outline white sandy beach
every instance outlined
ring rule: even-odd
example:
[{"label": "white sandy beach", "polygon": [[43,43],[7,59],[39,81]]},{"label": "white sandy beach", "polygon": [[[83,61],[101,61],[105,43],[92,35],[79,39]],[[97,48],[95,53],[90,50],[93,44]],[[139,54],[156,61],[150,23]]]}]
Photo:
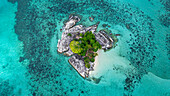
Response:
[{"label": "white sandy beach", "polygon": [[[95,57],[95,62],[94,71],[92,71],[88,74],[90,74],[90,77],[94,77],[98,78],[102,76],[102,79],[100,83],[105,84],[110,84],[111,82],[115,82],[119,83],[122,79],[122,83],[123,81],[126,77],[124,73],[128,72],[126,71],[131,69],[135,68],[134,67],[128,64],[130,63],[126,58],[119,56],[119,51],[120,47],[118,45],[117,47],[110,50],[110,51],[105,52],[102,50],[100,50],[96,53],[98,53],[98,56]],[[119,69],[117,70],[112,70],[114,69]]]},{"label": "white sandy beach", "polygon": [[[99,62],[98,62],[99,52],[102,50],[98,50],[97,52],[98,56],[95,57],[95,63],[94,61],[95,66],[94,64],[94,69],[96,69],[96,67],[97,67]],[[91,72],[90,73],[91,75]]]}]

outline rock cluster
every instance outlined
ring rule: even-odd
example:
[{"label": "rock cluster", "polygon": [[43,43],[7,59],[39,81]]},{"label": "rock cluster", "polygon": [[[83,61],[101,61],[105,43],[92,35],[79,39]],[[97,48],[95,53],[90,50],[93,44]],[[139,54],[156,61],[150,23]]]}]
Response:
[{"label": "rock cluster", "polygon": [[98,31],[100,32],[96,33],[96,29],[97,29],[99,23],[96,24],[89,27],[85,27],[82,25],[76,25],[76,23],[80,21],[80,18],[77,16],[70,15],[69,18],[69,20],[65,23],[63,27],[63,31],[61,39],[58,40],[58,44],[57,46],[58,50],[56,50],[60,53],[64,53],[64,55],[69,56],[73,56],[68,60],[69,62],[77,71],[83,78],[85,78],[89,76],[89,71],[93,71],[94,63],[92,62],[90,62],[90,68],[86,68],[85,65],[84,61],[82,56],[79,55],[72,52],[72,50],[71,50],[69,45],[72,40],[80,38],[82,38],[78,35],[81,33],[83,34],[88,31],[93,33],[94,34],[96,39],[102,47],[102,49],[104,49],[106,50],[113,47],[113,44],[114,40],[103,31]]}]

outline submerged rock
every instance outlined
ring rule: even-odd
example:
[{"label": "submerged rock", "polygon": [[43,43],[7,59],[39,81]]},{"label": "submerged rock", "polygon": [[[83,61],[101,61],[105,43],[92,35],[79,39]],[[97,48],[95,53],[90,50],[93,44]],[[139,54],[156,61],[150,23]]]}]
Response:
[{"label": "submerged rock", "polygon": [[89,17],[89,19],[91,22],[95,20],[94,19],[93,17]]},{"label": "submerged rock", "polygon": [[105,27],[109,24],[102,24],[103,27]]}]

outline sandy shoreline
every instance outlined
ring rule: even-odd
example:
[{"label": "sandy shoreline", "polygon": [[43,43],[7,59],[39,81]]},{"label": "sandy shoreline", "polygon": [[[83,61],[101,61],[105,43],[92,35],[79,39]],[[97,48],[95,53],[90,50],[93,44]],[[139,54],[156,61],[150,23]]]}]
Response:
[{"label": "sandy shoreline", "polygon": [[97,68],[97,67],[99,63],[99,54],[101,50],[98,50],[97,53],[98,54],[95,58],[94,67],[93,66],[94,71],[90,71],[89,74],[90,75],[92,75]]},{"label": "sandy shoreline", "polygon": [[94,64],[94,69],[96,69],[97,64],[98,66],[99,60],[98,62],[99,52],[101,50],[98,50],[97,53],[98,54],[95,58],[95,63],[94,61],[95,66]]}]

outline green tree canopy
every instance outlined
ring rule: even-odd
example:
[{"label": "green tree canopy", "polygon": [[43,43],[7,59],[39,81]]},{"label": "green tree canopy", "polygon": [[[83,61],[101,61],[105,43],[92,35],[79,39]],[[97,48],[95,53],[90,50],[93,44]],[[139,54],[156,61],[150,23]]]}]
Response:
[{"label": "green tree canopy", "polygon": [[83,33],[80,33],[80,36],[83,37]]},{"label": "green tree canopy", "polygon": [[90,64],[89,63],[85,63],[85,67],[88,68],[90,68]]},{"label": "green tree canopy", "polygon": [[70,33],[68,33],[68,36],[72,36],[72,34]]},{"label": "green tree canopy", "polygon": [[96,60],[93,58],[91,58],[90,61],[93,62]]},{"label": "green tree canopy", "polygon": [[86,32],[83,34],[84,33],[80,33],[80,36],[83,37],[76,40],[71,41],[70,45],[70,49],[71,49],[73,53],[77,53],[79,55],[84,56],[85,67],[86,66],[88,68],[90,68],[90,66],[89,62],[94,62],[95,60],[95,56],[97,56],[97,53],[94,53],[98,51],[98,49],[102,49],[100,48],[102,47],[99,43],[95,38],[95,35],[91,32],[88,31]]},{"label": "green tree canopy", "polygon": [[71,41],[70,45],[70,49],[71,49],[73,53],[77,53],[77,54],[82,52],[83,50],[80,45],[80,42],[78,41],[72,40],[74,41]]}]

